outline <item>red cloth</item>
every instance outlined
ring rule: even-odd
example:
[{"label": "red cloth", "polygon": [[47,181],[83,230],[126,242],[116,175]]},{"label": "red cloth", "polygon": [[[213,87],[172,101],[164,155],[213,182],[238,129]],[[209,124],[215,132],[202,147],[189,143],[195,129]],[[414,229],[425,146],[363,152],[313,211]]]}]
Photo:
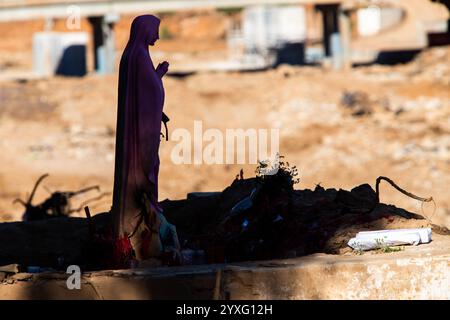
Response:
[{"label": "red cloth", "polygon": [[125,269],[130,268],[133,258],[131,242],[127,236],[114,240],[113,245],[113,254],[112,269]]}]

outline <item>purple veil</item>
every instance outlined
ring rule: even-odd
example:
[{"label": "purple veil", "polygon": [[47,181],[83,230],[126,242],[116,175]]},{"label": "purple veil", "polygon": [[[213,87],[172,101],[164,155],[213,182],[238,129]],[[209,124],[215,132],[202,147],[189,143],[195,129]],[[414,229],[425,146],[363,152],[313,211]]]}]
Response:
[{"label": "purple veil", "polygon": [[154,210],[161,210],[158,204],[158,193],[159,151],[162,113],[164,101],[164,89],[161,79],[156,72],[147,47],[158,33],[160,20],[152,15],[143,15],[135,18],[132,23],[129,40],[120,60],[118,91],[118,107],[116,137],[114,188],[112,210],[114,218],[114,233],[117,238],[129,235],[134,231],[142,216],[142,196],[145,192]]}]

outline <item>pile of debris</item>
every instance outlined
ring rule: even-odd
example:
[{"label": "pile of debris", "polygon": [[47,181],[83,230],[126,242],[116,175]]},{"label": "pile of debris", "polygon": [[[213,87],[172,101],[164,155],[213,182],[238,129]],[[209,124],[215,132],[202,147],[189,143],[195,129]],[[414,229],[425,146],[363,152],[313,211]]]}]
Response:
[{"label": "pile of debris", "polygon": [[95,197],[85,201],[81,205],[74,209],[71,199],[77,196],[93,190],[100,192],[99,186],[93,186],[84,188],[77,191],[62,191],[48,192],[52,194],[41,203],[36,205],[32,203],[36,190],[42,181],[50,175],[48,174],[43,174],[36,182],[31,193],[26,202],[19,198],[15,199],[13,203],[21,203],[25,209],[22,219],[24,221],[34,221],[55,218],[67,217],[75,212],[79,212],[88,204],[94,201],[96,201],[109,194],[108,192],[104,192]]},{"label": "pile of debris", "polygon": [[290,168],[288,164],[281,163],[279,171],[273,176],[259,176],[248,179],[238,178],[221,193],[190,194],[187,200],[171,201],[167,200],[162,203],[168,221],[177,226],[178,235],[183,248],[195,252],[202,252],[206,262],[213,263],[289,258],[321,252],[337,254],[350,250],[347,245],[348,241],[359,231],[379,229],[394,229],[404,227],[413,227],[417,228],[430,226],[429,222],[421,216],[390,205],[379,203],[378,186],[381,180],[377,180],[377,192],[368,184],[357,186],[350,191],[331,189],[325,189],[318,184],[314,190],[294,190],[297,172],[295,168]]},{"label": "pile of debris", "polygon": [[344,91],[340,102],[341,106],[347,108],[352,116],[358,116],[369,115],[373,113],[373,101],[371,101],[367,93],[360,91]]},{"label": "pile of debris", "polygon": [[[313,190],[295,190],[294,185],[299,182],[297,169],[281,161],[277,172],[267,176],[267,168],[260,164],[256,177],[244,179],[242,171],[228,188],[221,192],[189,193],[187,199],[174,201],[166,200],[161,203],[167,221],[176,226],[184,264],[216,263],[291,258],[316,253],[342,254],[351,251],[347,242],[360,231],[390,229],[432,227],[435,233],[450,234],[448,230],[434,225],[420,215],[379,202],[379,185],[381,180],[386,180],[401,192],[422,201],[430,201],[415,196],[398,187],[388,178],[380,177],[377,181],[375,190],[366,183],[349,190],[326,189],[319,185]],[[111,214],[107,212],[96,215],[89,219],[64,217],[33,221],[0,224],[0,242],[9,244],[0,246],[0,265],[18,263],[23,271],[30,267],[63,269],[72,264],[78,265],[84,270],[94,270],[107,269],[108,254],[111,250],[109,242],[102,242],[103,246],[93,245],[92,226],[99,230],[107,230],[111,225]]]},{"label": "pile of debris", "polygon": [[450,68],[448,62],[450,55],[450,45],[429,48],[419,53],[412,61],[408,63],[391,66],[375,64],[361,68],[357,68],[356,72],[365,78],[369,78],[376,81],[407,81],[410,83],[418,83],[429,82],[439,86],[448,86],[450,83]]},{"label": "pile of debris", "polygon": [[450,68],[448,62],[450,58],[450,46],[445,46],[441,47],[432,48],[421,53],[419,55],[413,62],[405,66],[404,66],[407,76],[411,77],[413,81],[429,81],[446,86],[450,85]]}]

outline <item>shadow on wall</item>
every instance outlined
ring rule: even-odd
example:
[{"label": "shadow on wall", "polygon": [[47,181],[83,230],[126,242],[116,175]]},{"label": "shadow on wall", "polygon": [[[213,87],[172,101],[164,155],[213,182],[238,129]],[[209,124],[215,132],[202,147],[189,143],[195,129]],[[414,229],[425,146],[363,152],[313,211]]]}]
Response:
[{"label": "shadow on wall", "polygon": [[363,67],[370,66],[375,64],[384,65],[392,65],[408,63],[414,60],[415,58],[421,51],[420,49],[416,50],[412,50],[390,51],[382,51],[378,53],[375,60],[369,62],[361,63],[354,63],[352,67]]},{"label": "shadow on wall", "polygon": [[281,64],[298,65],[305,65],[305,48],[304,43],[300,42],[298,43],[288,43],[276,49],[276,58],[275,67]]},{"label": "shadow on wall", "polygon": [[87,74],[86,54],[86,45],[71,45],[64,50],[55,72],[57,75],[70,76],[76,76],[81,77]]},{"label": "shadow on wall", "polygon": [[398,51],[383,51],[379,52],[375,61],[376,64],[387,65],[393,65],[401,63],[407,63],[412,61],[421,50],[402,50]]}]

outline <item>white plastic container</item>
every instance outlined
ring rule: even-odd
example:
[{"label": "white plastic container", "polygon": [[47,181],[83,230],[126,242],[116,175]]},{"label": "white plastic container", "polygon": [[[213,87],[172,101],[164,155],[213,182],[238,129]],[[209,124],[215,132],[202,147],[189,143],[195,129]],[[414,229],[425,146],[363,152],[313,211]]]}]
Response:
[{"label": "white plastic container", "polygon": [[431,228],[420,228],[418,229],[404,229],[390,230],[368,231],[359,232],[355,237],[349,240],[348,245],[356,250],[361,250],[365,251],[389,246],[406,245],[417,245],[421,243],[430,243],[432,234]]}]

